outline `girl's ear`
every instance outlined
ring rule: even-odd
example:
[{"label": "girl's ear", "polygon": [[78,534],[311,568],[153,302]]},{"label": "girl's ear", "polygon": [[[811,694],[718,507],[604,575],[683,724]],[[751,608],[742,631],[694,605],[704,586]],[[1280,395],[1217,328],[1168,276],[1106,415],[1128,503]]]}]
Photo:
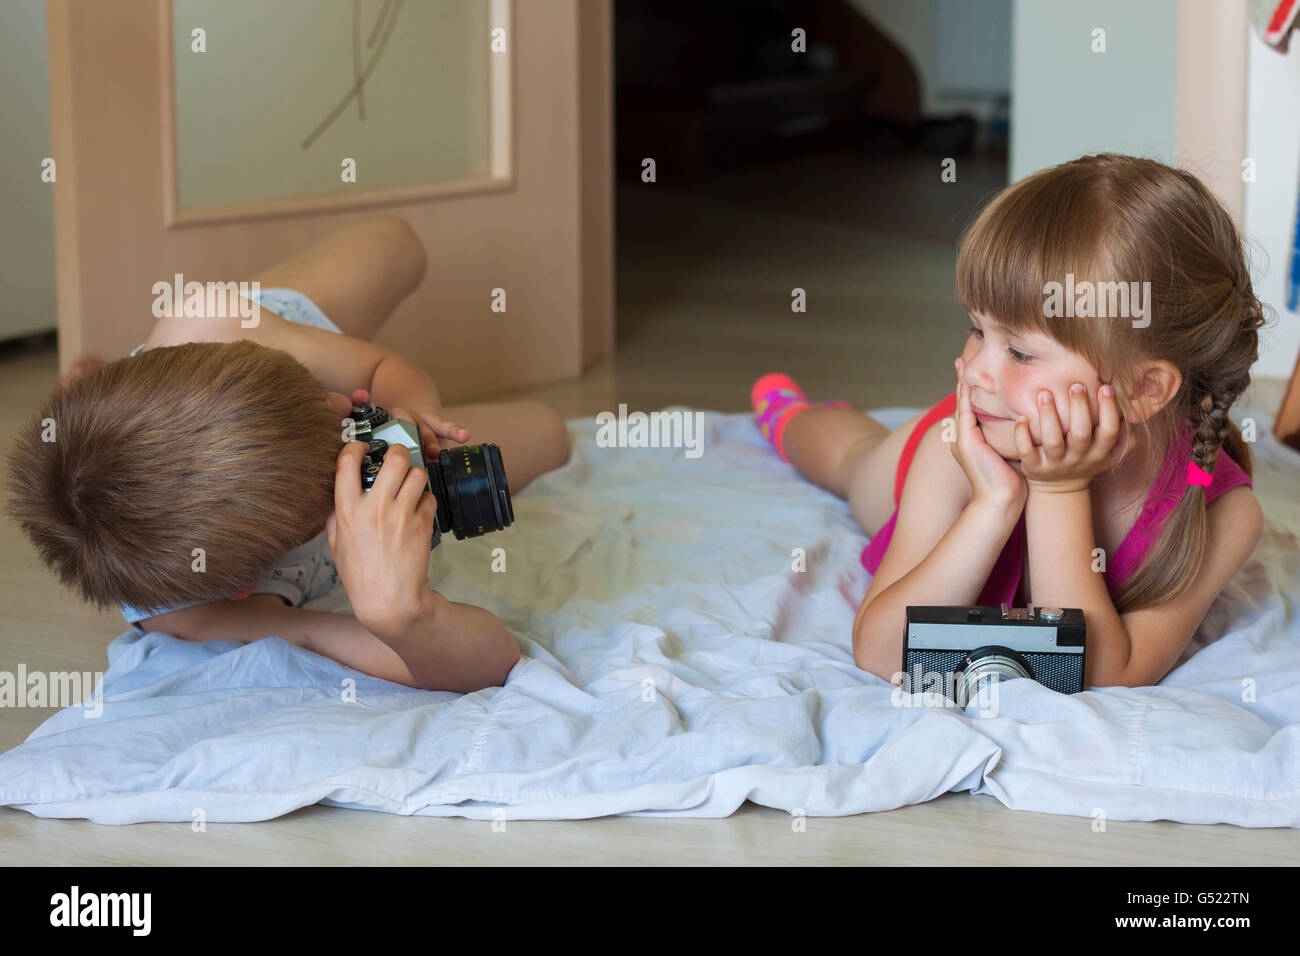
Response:
[{"label": "girl's ear", "polygon": [[1171,363],[1164,360],[1152,360],[1141,363],[1138,368],[1135,389],[1124,409],[1124,416],[1129,423],[1135,424],[1156,415],[1178,394],[1182,383],[1181,372]]}]

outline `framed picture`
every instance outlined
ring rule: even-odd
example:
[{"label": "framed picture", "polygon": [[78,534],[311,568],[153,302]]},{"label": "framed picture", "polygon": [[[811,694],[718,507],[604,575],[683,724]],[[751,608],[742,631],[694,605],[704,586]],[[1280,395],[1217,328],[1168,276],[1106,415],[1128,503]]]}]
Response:
[{"label": "framed picture", "polygon": [[403,202],[510,188],[512,181],[510,55],[511,0],[160,0],[163,23],[163,205],[167,227]]}]

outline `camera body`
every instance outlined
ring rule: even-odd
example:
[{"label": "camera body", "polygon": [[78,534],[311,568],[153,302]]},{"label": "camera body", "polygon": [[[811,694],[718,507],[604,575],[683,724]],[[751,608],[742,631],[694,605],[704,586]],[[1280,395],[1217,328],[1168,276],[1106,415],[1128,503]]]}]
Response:
[{"label": "camera body", "polygon": [[435,496],[438,506],[430,549],[436,548],[444,532],[451,531],[458,540],[501,530],[513,523],[514,515],[504,466],[498,446],[491,444],[467,445],[441,450],[436,461],[426,462],[415,423],[389,417],[382,407],[368,403],[353,408],[351,417],[355,439],[367,442],[369,449],[362,462],[361,479],[363,491],[369,491],[378,475],[388,449],[395,444],[410,448],[410,464],[421,469],[426,477],[426,489]]},{"label": "camera body", "polygon": [[1004,602],[1000,607],[970,606],[907,606],[902,668],[912,692],[941,683],[946,693],[962,708],[974,698],[983,682],[1028,677],[1059,693],[1072,694],[1084,690],[1086,629],[1082,609],[1045,607],[1009,608]]}]

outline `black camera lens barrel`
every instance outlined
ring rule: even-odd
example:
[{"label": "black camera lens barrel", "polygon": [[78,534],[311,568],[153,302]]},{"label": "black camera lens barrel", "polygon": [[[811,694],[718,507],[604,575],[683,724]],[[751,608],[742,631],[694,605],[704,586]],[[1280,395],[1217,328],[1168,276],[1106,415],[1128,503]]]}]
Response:
[{"label": "black camera lens barrel", "polygon": [[452,531],[458,540],[501,530],[513,523],[514,516],[503,464],[498,446],[491,444],[462,445],[441,451],[436,462],[429,464],[430,483],[439,502],[438,523],[441,531]]},{"label": "black camera lens barrel", "polygon": [[[436,460],[425,462],[428,485],[438,504],[432,547],[436,547],[442,532],[452,531],[458,540],[504,529],[513,523],[514,515],[505,469],[499,447],[489,442],[441,450]],[[371,437],[376,429],[388,423],[390,417],[382,407],[368,403],[353,407],[354,435],[371,446],[362,462],[362,490],[371,489],[390,444],[383,439]]]}]

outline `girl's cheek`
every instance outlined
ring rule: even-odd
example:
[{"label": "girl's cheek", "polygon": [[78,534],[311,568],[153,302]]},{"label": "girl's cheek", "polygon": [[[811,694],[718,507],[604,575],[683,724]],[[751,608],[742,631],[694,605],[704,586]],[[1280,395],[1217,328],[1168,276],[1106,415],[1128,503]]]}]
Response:
[{"label": "girl's cheek", "polygon": [[1025,415],[1033,444],[1042,444],[1042,430],[1040,424],[1040,409],[1050,409],[1052,405],[1039,405],[1038,396],[1046,390],[1053,393],[1056,409],[1063,434],[1068,428],[1068,405],[1063,414],[1058,391],[1040,383],[1025,383],[1019,394],[1019,401],[1009,410],[1013,415],[1017,413]]},{"label": "girl's cheek", "polygon": [[1063,433],[1068,427],[1068,383],[1064,392],[1058,387],[1054,387],[1039,380],[1034,380],[1023,374],[1008,393],[1016,395],[1016,404],[1008,407],[1010,414],[1022,414],[1027,417],[1032,439],[1035,444],[1040,444],[1042,439],[1040,424],[1040,409],[1052,407],[1039,404],[1039,395],[1049,391],[1053,396],[1057,414]]}]

